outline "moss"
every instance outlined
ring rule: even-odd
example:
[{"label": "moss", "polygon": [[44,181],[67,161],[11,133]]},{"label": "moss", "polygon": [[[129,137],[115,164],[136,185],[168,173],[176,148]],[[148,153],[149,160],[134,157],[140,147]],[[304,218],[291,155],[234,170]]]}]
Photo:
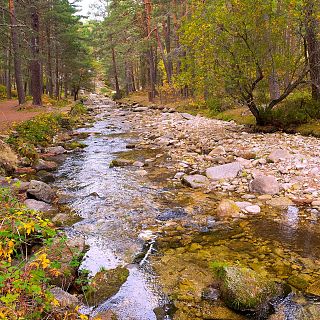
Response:
[{"label": "moss", "polygon": [[293,275],[288,278],[288,284],[289,284],[294,287],[298,289],[299,290],[303,290],[308,286],[308,282],[304,279],[302,277],[295,275]]},{"label": "moss", "polygon": [[70,150],[74,150],[78,148],[82,149],[87,147],[88,146],[84,143],[76,141],[71,141],[73,142],[69,142],[64,145],[65,149]]},{"label": "moss", "polygon": [[123,267],[117,267],[116,269],[104,270],[97,273],[92,280],[88,289],[85,293],[85,299],[89,306],[94,306],[98,305],[104,301],[108,299],[114,295],[119,291],[121,287],[126,281],[129,275],[129,270]]},{"label": "moss", "polygon": [[255,310],[259,310],[263,304],[267,303],[270,299],[279,293],[279,290],[276,284],[272,281],[261,276],[252,270],[247,268],[237,267],[224,267],[221,273],[221,290],[223,299],[228,306],[235,310],[243,311],[252,309]]}]

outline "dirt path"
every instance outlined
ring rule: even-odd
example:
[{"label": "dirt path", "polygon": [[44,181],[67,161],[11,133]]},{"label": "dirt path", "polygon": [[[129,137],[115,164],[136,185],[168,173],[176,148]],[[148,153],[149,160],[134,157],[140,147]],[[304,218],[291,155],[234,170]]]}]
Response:
[{"label": "dirt path", "polygon": [[[33,107],[29,109],[23,110],[19,110],[18,100],[9,100],[0,102],[0,132],[4,132],[8,130],[13,124],[31,119],[37,115],[41,113],[51,112],[54,111],[54,107]],[[59,108],[59,111],[65,112],[70,110],[69,106],[64,108]]]}]

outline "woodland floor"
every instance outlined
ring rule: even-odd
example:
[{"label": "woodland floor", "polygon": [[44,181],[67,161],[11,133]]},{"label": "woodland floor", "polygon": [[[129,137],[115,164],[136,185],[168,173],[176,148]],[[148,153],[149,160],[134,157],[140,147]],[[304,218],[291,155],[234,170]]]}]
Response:
[{"label": "woodland floor", "polygon": [[[41,113],[45,113],[55,111],[56,108],[49,106],[39,107],[29,106],[22,108],[18,105],[18,100],[8,100],[6,101],[0,101],[0,132],[2,133],[6,131],[16,123],[22,122],[31,119],[37,115]],[[64,108],[59,108],[59,111],[65,112],[69,110],[69,106]]]}]

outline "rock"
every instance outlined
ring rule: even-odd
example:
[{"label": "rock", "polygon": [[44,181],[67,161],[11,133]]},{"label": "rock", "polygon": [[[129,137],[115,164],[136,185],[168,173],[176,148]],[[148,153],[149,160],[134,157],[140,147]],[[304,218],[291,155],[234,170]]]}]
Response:
[{"label": "rock", "polygon": [[27,191],[27,196],[30,198],[35,198],[36,200],[43,201],[48,203],[52,202],[56,195],[56,194],[51,187],[47,184],[43,182],[35,180],[31,180],[30,183],[29,187]]},{"label": "rock", "polygon": [[9,146],[1,140],[0,141],[0,174],[3,173],[12,173],[16,170],[18,163],[18,158],[17,156]]},{"label": "rock", "polygon": [[250,202],[246,202],[247,201],[243,202],[235,202],[236,205],[241,209],[245,209],[247,207],[252,205],[252,203]]},{"label": "rock", "polygon": [[197,174],[193,175],[183,175],[182,180],[183,183],[192,188],[201,188],[207,186],[209,183],[209,179],[205,176]]},{"label": "rock", "polygon": [[217,166],[209,168],[206,171],[206,176],[210,179],[212,180],[229,179],[235,178],[241,170],[241,164],[238,162],[234,162],[226,164]]},{"label": "rock", "polygon": [[223,146],[219,146],[215,148],[209,153],[209,156],[218,156],[225,155],[226,153],[226,151],[224,147]]},{"label": "rock", "polygon": [[302,290],[306,289],[307,286],[308,288],[308,282],[302,277],[298,275],[293,275],[288,278],[288,284],[289,284],[294,287],[298,289],[298,290]]},{"label": "rock", "polygon": [[174,177],[174,179],[180,179],[186,174],[183,172],[177,172]]},{"label": "rock", "polygon": [[54,287],[50,289],[50,291],[53,295],[55,299],[59,302],[59,307],[65,307],[74,308],[80,305],[80,301],[79,300],[76,296],[72,295],[58,287]]},{"label": "rock", "polygon": [[118,158],[120,159],[116,159],[112,160],[110,164],[110,168],[115,167],[122,167],[129,166],[133,165],[134,161],[132,160],[124,159]]},{"label": "rock", "polygon": [[47,258],[51,261],[57,261],[60,265],[59,269],[60,273],[57,277],[50,277],[50,283],[61,288],[70,288],[77,276],[77,271],[81,261],[86,249],[85,244],[84,238],[80,237],[78,238],[70,238],[66,240],[63,238],[55,238],[52,245],[51,244],[48,248]]},{"label": "rock", "polygon": [[49,147],[45,149],[45,153],[48,153],[54,155],[58,155],[63,154],[67,152],[66,149],[61,146],[55,146],[53,147]]},{"label": "rock", "polygon": [[240,267],[228,266],[226,267],[222,267],[219,272],[221,279],[221,283],[220,288],[223,300],[229,307],[238,311],[253,310],[258,311],[272,299],[280,294],[280,290],[274,282],[261,276],[256,272],[250,269]]},{"label": "rock", "polygon": [[133,166],[138,167],[143,167],[144,165],[144,163],[140,161],[135,161],[133,164]]},{"label": "rock", "polygon": [[188,120],[192,120],[194,117],[194,116],[188,113],[181,113],[181,115],[184,119]]},{"label": "rock", "polygon": [[239,217],[240,215],[240,209],[234,201],[227,199],[225,199],[220,202],[216,211],[218,216],[221,217],[225,218],[232,217]]},{"label": "rock", "polygon": [[54,217],[52,218],[52,222],[56,224],[54,225],[61,226],[69,226],[82,219],[78,216],[74,214],[59,213]]},{"label": "rock", "polygon": [[217,301],[219,299],[220,295],[220,294],[219,290],[211,286],[210,287],[206,287],[202,292],[202,297],[204,300],[211,301]]},{"label": "rock", "polygon": [[201,311],[202,309],[202,315],[201,319],[210,320],[244,320],[247,319],[243,316],[238,314],[226,307],[225,306],[213,305],[209,303],[203,303],[202,306]]},{"label": "rock", "polygon": [[140,176],[143,177],[149,174],[148,173],[146,170],[136,170],[135,173]]},{"label": "rock", "polygon": [[310,295],[320,297],[320,280],[318,280],[313,283],[306,289],[305,293]]},{"label": "rock", "polygon": [[132,143],[130,143],[126,145],[126,148],[129,149],[135,149],[136,147],[136,145]]},{"label": "rock", "polygon": [[26,199],[24,203],[29,209],[34,210],[41,212],[48,212],[53,211],[53,207],[49,204],[45,202],[36,200],[34,199]]},{"label": "rock", "polygon": [[93,319],[94,320],[117,320],[117,316],[110,310],[108,310],[97,314]]},{"label": "rock", "polygon": [[186,216],[187,214],[187,213],[184,209],[180,208],[175,209],[169,210],[168,210],[161,213],[156,216],[156,219],[162,221],[167,221],[176,219],[180,219]]},{"label": "rock", "polygon": [[279,183],[278,182],[274,176],[258,176],[252,180],[249,184],[250,193],[251,192],[253,192],[263,194],[268,194],[273,195],[279,193],[280,189]]},{"label": "rock", "polygon": [[247,211],[249,213],[253,214],[257,214],[261,212],[261,208],[257,205],[252,205],[245,207],[245,211]]},{"label": "rock", "polygon": [[107,300],[118,292],[123,284],[127,279],[129,275],[129,270],[123,267],[117,267],[116,269],[104,270],[97,273],[93,278],[90,284],[89,289],[85,293],[85,297],[87,302],[89,306],[96,306]]},{"label": "rock", "polygon": [[267,201],[266,204],[272,206],[272,207],[281,208],[286,208],[290,206],[294,205],[294,204],[291,199],[290,199],[286,197],[281,197],[277,198],[273,198]]},{"label": "rock", "polygon": [[51,173],[43,170],[39,171],[38,171],[36,175],[37,179],[43,182],[47,183],[51,183],[55,181],[55,177],[54,174]]},{"label": "rock", "polygon": [[36,173],[36,170],[30,167],[18,167],[20,168],[16,168],[15,173],[18,174],[22,175],[26,174],[27,175],[31,175]]},{"label": "rock", "polygon": [[42,171],[40,170],[48,171],[52,171],[56,170],[58,166],[57,163],[56,163],[52,161],[47,161],[40,159],[38,161],[33,167],[36,171]]},{"label": "rock", "polygon": [[142,106],[138,106],[138,107],[133,108],[133,112],[144,112],[149,110],[149,108],[147,107]]},{"label": "rock", "polygon": [[288,151],[284,149],[274,149],[267,158],[267,161],[272,162],[277,162],[288,159],[292,157]]},{"label": "rock", "polygon": [[311,205],[315,207],[320,207],[320,200],[314,200],[316,201],[312,201]]}]

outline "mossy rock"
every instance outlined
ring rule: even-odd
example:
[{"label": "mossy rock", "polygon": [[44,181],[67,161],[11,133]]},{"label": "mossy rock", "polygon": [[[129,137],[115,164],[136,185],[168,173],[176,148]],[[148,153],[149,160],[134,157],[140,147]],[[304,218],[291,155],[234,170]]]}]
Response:
[{"label": "mossy rock", "polygon": [[315,282],[310,285],[306,290],[306,294],[318,297],[320,297],[320,280],[319,280]]},{"label": "mossy rock", "polygon": [[293,275],[288,278],[288,284],[299,290],[303,290],[307,288],[309,283],[304,279],[301,277],[297,275]]},{"label": "mossy rock", "polygon": [[256,272],[248,268],[233,266],[228,266],[219,271],[219,275],[221,279],[221,284],[220,288],[223,300],[229,307],[235,310],[242,311],[251,310],[256,311],[262,308],[270,300],[281,294],[281,291],[278,285],[274,282],[262,276]]},{"label": "mossy rock", "polygon": [[116,269],[104,270],[97,273],[92,280],[90,284],[89,288],[85,294],[85,299],[89,306],[96,306],[107,300],[118,292],[123,284],[125,283],[129,275],[129,269],[122,267],[117,267]]},{"label": "mossy rock", "polygon": [[236,313],[228,308],[224,306],[216,305],[211,305],[213,304],[206,302],[202,302],[201,307],[202,315],[203,319],[218,320],[243,320],[247,319],[243,316]]},{"label": "mossy rock", "polygon": [[65,149],[69,150],[82,149],[87,147],[88,146],[84,143],[76,141],[71,142],[67,143],[64,145]]},{"label": "mossy rock", "polygon": [[135,162],[132,160],[124,159],[118,158],[120,159],[115,159],[111,161],[110,166],[110,168],[115,167],[123,167],[132,165]]}]

